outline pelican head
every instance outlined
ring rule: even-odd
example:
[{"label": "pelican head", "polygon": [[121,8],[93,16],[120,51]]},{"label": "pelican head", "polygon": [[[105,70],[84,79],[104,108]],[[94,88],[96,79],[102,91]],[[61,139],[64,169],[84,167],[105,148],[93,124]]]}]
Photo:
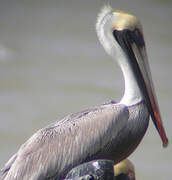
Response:
[{"label": "pelican head", "polygon": [[124,76],[125,82],[125,91],[120,103],[130,106],[136,104],[142,100],[144,100],[146,104],[152,119],[155,126],[158,131],[163,143],[164,148],[168,145],[168,140],[163,126],[155,92],[148,62],[145,43],[143,35],[142,26],[138,19],[134,16],[124,12],[120,11],[115,11],[109,6],[105,6],[102,10],[98,17],[96,28],[97,34],[100,41],[106,51],[111,57],[117,61],[121,68]]},{"label": "pelican head", "polygon": [[134,166],[130,160],[128,159],[124,159],[124,160],[114,166],[114,173],[117,180],[120,179],[136,180],[135,179],[135,170]]}]

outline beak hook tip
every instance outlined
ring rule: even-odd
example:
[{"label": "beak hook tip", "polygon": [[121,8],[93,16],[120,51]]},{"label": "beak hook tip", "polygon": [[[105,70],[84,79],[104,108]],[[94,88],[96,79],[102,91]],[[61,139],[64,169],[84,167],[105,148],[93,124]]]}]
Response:
[{"label": "beak hook tip", "polygon": [[167,148],[169,144],[169,142],[167,138],[166,140],[163,144],[163,148]]}]

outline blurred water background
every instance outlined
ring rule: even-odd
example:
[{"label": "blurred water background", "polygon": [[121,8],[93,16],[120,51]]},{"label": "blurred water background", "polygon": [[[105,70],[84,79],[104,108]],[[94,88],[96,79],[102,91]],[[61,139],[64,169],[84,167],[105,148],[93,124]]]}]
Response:
[{"label": "blurred water background", "polygon": [[[95,31],[95,25],[98,12],[104,3],[100,0],[88,0],[86,1],[76,0],[0,0],[0,165],[1,167],[20,146],[24,142],[37,130],[58,119],[72,112],[76,112],[88,107],[94,106],[112,99],[119,100],[123,92],[124,84],[121,72],[119,68],[105,52],[98,41]],[[138,16],[143,24],[145,37],[149,59],[163,120],[170,141],[172,141],[172,133],[171,106],[172,98],[171,94],[172,90],[172,63],[171,59],[172,55],[172,1],[168,0],[117,0],[111,1],[111,6],[116,9],[120,9],[134,14]],[[163,149],[161,143],[159,136],[151,122],[145,137],[139,147],[130,157],[136,168],[136,175],[139,180],[168,180],[172,178],[172,151],[171,144],[167,149]]]}]

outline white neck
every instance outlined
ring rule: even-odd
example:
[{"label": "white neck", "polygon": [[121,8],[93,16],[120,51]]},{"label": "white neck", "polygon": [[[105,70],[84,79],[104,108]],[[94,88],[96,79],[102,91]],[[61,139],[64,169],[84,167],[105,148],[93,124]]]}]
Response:
[{"label": "white neck", "polygon": [[118,63],[121,68],[123,75],[125,83],[125,89],[124,94],[121,100],[120,101],[121,104],[126,104],[124,105],[130,106],[136,104],[142,100],[142,95],[137,83],[134,72],[133,72],[129,62],[128,58],[125,53],[117,43],[118,42],[114,41],[114,45],[112,49],[111,50],[111,55]]},{"label": "white neck", "polygon": [[126,104],[124,105],[130,106],[136,104],[142,100],[143,98],[135,78],[135,76],[130,67],[129,63],[121,63],[120,65],[123,73],[125,84],[125,89],[124,94],[121,100],[120,101],[121,104]]},{"label": "white neck", "polygon": [[142,100],[142,96],[139,88],[136,81],[134,73],[132,71],[128,58],[125,53],[114,38],[111,31],[110,32],[111,21],[114,21],[114,18],[110,12],[111,12],[111,9],[109,7],[105,7],[100,14],[96,25],[97,34],[100,41],[106,51],[110,56],[117,61],[120,66],[122,70],[125,82],[125,89],[124,94],[120,102],[120,103],[124,104],[128,106],[133,105],[141,101]]}]

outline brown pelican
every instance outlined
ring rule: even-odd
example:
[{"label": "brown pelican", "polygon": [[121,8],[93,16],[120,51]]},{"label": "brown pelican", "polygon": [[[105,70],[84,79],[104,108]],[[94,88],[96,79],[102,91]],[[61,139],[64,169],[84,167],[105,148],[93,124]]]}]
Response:
[{"label": "brown pelican", "polygon": [[123,160],[114,166],[114,172],[116,179],[117,180],[126,180],[124,179],[128,180],[126,179],[131,180],[135,180],[135,170],[134,166],[130,160],[128,159],[124,159],[126,160]]},{"label": "brown pelican", "polygon": [[149,121],[150,115],[161,137],[164,148],[169,143],[162,123],[151,76],[147,59],[146,49],[141,24],[135,16],[119,11],[115,11],[106,5],[99,14],[96,26],[97,35],[101,43],[108,54],[119,63],[123,73],[125,82],[125,90],[124,95],[118,104],[113,102],[108,103],[76,113],[69,115],[58,121],[38,131],[28,140],[22,145],[16,154],[14,154],[1,171],[1,180],[53,180],[63,178],[69,170],[75,166],[84,162],[96,159],[113,159],[117,163],[124,159],[132,153],[138,145],[143,137],[147,129]]}]

